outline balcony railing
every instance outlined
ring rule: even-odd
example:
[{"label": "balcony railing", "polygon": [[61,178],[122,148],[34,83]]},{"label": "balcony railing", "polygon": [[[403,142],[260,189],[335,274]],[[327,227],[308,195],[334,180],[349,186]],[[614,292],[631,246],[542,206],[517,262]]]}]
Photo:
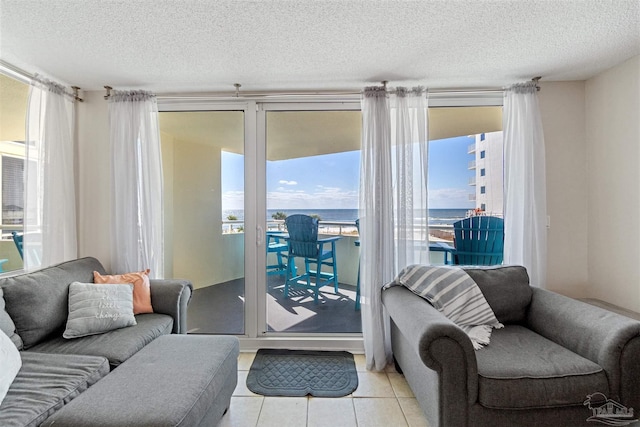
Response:
[{"label": "balcony railing", "polygon": [[468,154],[472,154],[475,153],[476,149],[476,145],[475,143],[468,146]]},{"label": "balcony railing", "polygon": [[470,161],[469,161],[468,165],[468,169],[471,170],[475,169],[476,167],[476,161],[474,160]]},{"label": "balcony railing", "polygon": [[476,201],[476,194],[474,193],[470,193],[468,196],[468,200],[471,201]]},{"label": "balcony railing", "polygon": [[473,186],[477,185],[476,184],[476,177],[474,176],[475,177],[470,177],[468,181],[468,185]]},{"label": "balcony railing", "polygon": [[[319,226],[318,230],[319,234],[348,236],[359,236],[354,221],[319,221]],[[244,220],[222,220],[222,230],[223,234],[228,234],[242,232],[244,231]],[[285,229],[284,220],[267,220],[267,231],[284,231]]]},{"label": "balcony railing", "polygon": [[[330,235],[339,235],[349,237],[358,237],[359,234],[354,221],[319,221],[319,234]],[[441,240],[448,241],[453,241],[453,229],[452,225],[429,225],[429,235]],[[223,234],[244,232],[244,221],[240,220],[223,220]],[[284,220],[269,220],[267,223],[267,231],[285,231]]]}]

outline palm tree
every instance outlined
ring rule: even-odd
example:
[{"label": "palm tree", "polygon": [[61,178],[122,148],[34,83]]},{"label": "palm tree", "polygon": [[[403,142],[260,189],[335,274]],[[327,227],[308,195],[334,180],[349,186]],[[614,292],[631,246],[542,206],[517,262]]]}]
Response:
[{"label": "palm tree", "polygon": [[279,211],[275,212],[277,213],[272,214],[272,218],[275,220],[285,220],[287,217],[286,213]]}]

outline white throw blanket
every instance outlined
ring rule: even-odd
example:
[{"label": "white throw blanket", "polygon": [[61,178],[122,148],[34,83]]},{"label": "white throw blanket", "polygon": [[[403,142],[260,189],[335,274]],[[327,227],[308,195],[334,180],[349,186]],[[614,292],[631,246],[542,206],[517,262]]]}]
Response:
[{"label": "white throw blanket", "polygon": [[475,350],[479,350],[485,345],[489,344],[492,328],[500,328],[505,327],[498,320],[475,281],[462,268],[422,265],[412,265],[403,269],[393,282],[387,284],[384,288],[401,285],[425,299],[448,318],[458,325],[470,338]]}]

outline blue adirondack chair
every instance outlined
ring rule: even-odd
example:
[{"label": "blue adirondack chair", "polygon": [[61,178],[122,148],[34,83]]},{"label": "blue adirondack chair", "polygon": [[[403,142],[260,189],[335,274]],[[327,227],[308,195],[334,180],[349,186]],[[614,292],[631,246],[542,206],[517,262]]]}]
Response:
[{"label": "blue adirondack chair", "polygon": [[271,253],[275,254],[275,263],[266,265],[267,275],[285,275],[287,267],[284,259],[287,257],[288,245],[285,241],[285,233],[279,232],[275,233],[267,232],[267,255]]},{"label": "blue adirondack chair", "polygon": [[15,231],[14,230],[11,234],[15,245],[21,258],[24,259],[23,250],[23,235],[19,234]]},{"label": "blue adirondack chair", "polygon": [[[20,256],[24,261],[23,237],[23,234],[20,234],[15,231],[12,232],[12,237]],[[28,255],[29,257],[29,261],[34,262],[38,265],[40,264],[40,256],[37,250],[32,249]]]},{"label": "blue adirondack chair", "polygon": [[503,260],[504,238],[504,222],[502,218],[487,216],[473,216],[453,223],[455,240],[454,239],[455,249],[453,252],[453,263],[460,265],[497,265],[502,264]]},{"label": "blue adirondack chair", "polygon": [[[318,303],[319,289],[325,285],[334,284],[334,292],[338,293],[338,278],[335,242],[341,237],[336,236],[318,239],[318,220],[308,215],[296,214],[286,218],[285,222],[288,233],[288,265],[285,286],[285,298],[288,298],[289,286],[296,286],[303,287],[314,291],[314,302]],[[304,258],[305,270],[300,269],[301,273],[297,274],[295,264],[295,258]],[[331,272],[322,272],[322,265],[331,267]],[[310,268],[315,265],[315,269]]]}]

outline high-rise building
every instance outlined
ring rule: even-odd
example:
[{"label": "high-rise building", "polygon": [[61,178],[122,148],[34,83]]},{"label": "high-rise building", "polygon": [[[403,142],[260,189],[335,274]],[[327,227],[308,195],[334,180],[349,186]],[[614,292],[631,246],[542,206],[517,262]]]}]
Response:
[{"label": "high-rise building", "polygon": [[475,177],[471,177],[469,184],[475,188],[475,193],[469,194],[470,200],[475,200],[476,211],[481,211],[483,214],[502,217],[503,213],[503,174],[504,170],[503,153],[503,132],[499,131],[475,135],[475,143],[469,146],[468,153],[474,155],[474,160],[470,161],[469,165],[469,169],[475,170]]}]

